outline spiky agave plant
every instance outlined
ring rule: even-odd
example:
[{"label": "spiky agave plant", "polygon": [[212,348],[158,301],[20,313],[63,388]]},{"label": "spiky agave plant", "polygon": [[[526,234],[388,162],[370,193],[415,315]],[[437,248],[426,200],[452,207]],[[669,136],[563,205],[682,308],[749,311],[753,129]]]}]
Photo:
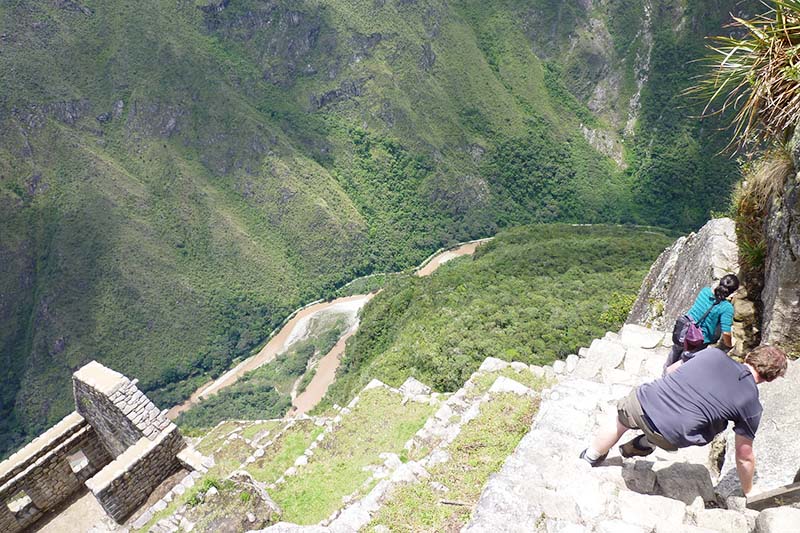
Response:
[{"label": "spiky agave plant", "polygon": [[703,115],[720,114],[732,109],[735,113],[731,125],[734,133],[729,146],[743,147],[749,144],[775,140],[783,141],[791,135],[800,117],[800,0],[771,0],[764,4],[769,8],[767,12],[750,19],[733,17],[734,21],[728,25],[732,30],[731,35],[712,37],[711,53],[705,60],[711,71],[686,92],[701,97],[708,101]]}]

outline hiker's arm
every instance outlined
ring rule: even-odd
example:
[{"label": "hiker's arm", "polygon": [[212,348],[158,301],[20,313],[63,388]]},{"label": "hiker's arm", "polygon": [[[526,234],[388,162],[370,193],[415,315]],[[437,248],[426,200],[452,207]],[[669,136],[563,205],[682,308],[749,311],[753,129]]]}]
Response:
[{"label": "hiker's arm", "polygon": [[755,457],[752,446],[754,441],[746,437],[736,434],[735,439],[735,449],[737,473],[740,480],[742,490],[745,496],[748,496],[752,489],[753,485],[753,479],[755,468]]},{"label": "hiker's arm", "polygon": [[723,332],[721,336],[722,341],[724,345],[728,348],[731,348],[733,345],[731,332]]}]

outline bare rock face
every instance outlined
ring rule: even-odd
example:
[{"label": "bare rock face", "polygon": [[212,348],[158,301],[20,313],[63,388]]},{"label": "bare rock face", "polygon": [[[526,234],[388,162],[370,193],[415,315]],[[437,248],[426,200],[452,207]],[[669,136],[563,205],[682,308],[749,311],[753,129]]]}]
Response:
[{"label": "bare rock face", "polygon": [[[765,228],[767,252],[764,276],[764,287],[761,294],[763,309],[762,323],[763,327],[762,339],[764,343],[777,344],[795,352],[800,345],[800,310],[800,235],[797,228],[800,223],[800,174],[791,174],[787,179],[782,194],[771,202]],[[792,157],[796,169],[800,161],[800,137],[794,135]]]},{"label": "bare rock face", "polygon": [[671,331],[676,318],[684,314],[691,306],[699,290],[706,286],[714,286],[719,279],[726,274],[738,272],[738,254],[734,221],[728,218],[712,219],[697,232],[680,238],[669,248],[663,252],[652,266],[644,282],[627,320],[626,324],[637,324],[663,331]]},{"label": "bare rock face", "polygon": [[[754,452],[756,456],[756,486],[759,492],[770,490],[793,482],[800,466],[800,449],[796,444],[800,423],[797,416],[796,400],[798,388],[800,384],[800,361],[791,361],[785,377],[759,385],[759,398],[764,410],[754,443]],[[736,493],[739,488],[735,467],[734,437],[732,431],[728,439],[726,454],[722,468],[722,478],[716,491],[724,498]]]}]

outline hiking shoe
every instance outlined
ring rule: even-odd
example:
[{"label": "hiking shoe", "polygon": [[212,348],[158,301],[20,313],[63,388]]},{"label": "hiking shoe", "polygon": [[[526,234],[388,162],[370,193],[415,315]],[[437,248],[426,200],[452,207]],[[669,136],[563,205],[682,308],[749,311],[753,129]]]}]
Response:
[{"label": "hiking shoe", "polygon": [[620,446],[619,447],[619,452],[621,456],[625,458],[638,457],[644,457],[652,454],[655,450],[655,448],[643,445],[640,440],[644,438],[644,435],[639,435],[630,441]]},{"label": "hiking shoe", "polygon": [[589,463],[592,467],[596,467],[602,464],[607,457],[608,453],[604,454],[596,459],[592,460],[585,456],[588,449],[584,449],[580,454],[579,458],[584,460]]}]

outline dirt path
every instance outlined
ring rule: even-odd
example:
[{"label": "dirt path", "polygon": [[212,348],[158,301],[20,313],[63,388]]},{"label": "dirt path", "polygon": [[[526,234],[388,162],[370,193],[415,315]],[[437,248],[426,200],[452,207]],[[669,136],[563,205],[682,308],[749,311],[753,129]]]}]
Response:
[{"label": "dirt path", "polygon": [[[242,362],[216,380],[206,384],[193,393],[189,399],[168,411],[168,417],[173,420],[182,412],[187,410],[204,398],[234,383],[247,372],[251,371],[272,360],[297,338],[301,336],[312,316],[324,311],[358,311],[374,294],[356,295],[337,299],[330,302],[321,302],[302,309],[276,334],[272,337],[260,352]],[[304,413],[313,408],[321,399],[334,379],[346,341],[357,329],[357,322],[319,362],[315,376],[305,391],[293,401],[293,412]],[[464,244],[454,249],[439,253],[415,272],[418,277],[427,276],[434,272],[443,264],[457,257],[473,254],[479,245],[490,239],[484,239]]]}]

